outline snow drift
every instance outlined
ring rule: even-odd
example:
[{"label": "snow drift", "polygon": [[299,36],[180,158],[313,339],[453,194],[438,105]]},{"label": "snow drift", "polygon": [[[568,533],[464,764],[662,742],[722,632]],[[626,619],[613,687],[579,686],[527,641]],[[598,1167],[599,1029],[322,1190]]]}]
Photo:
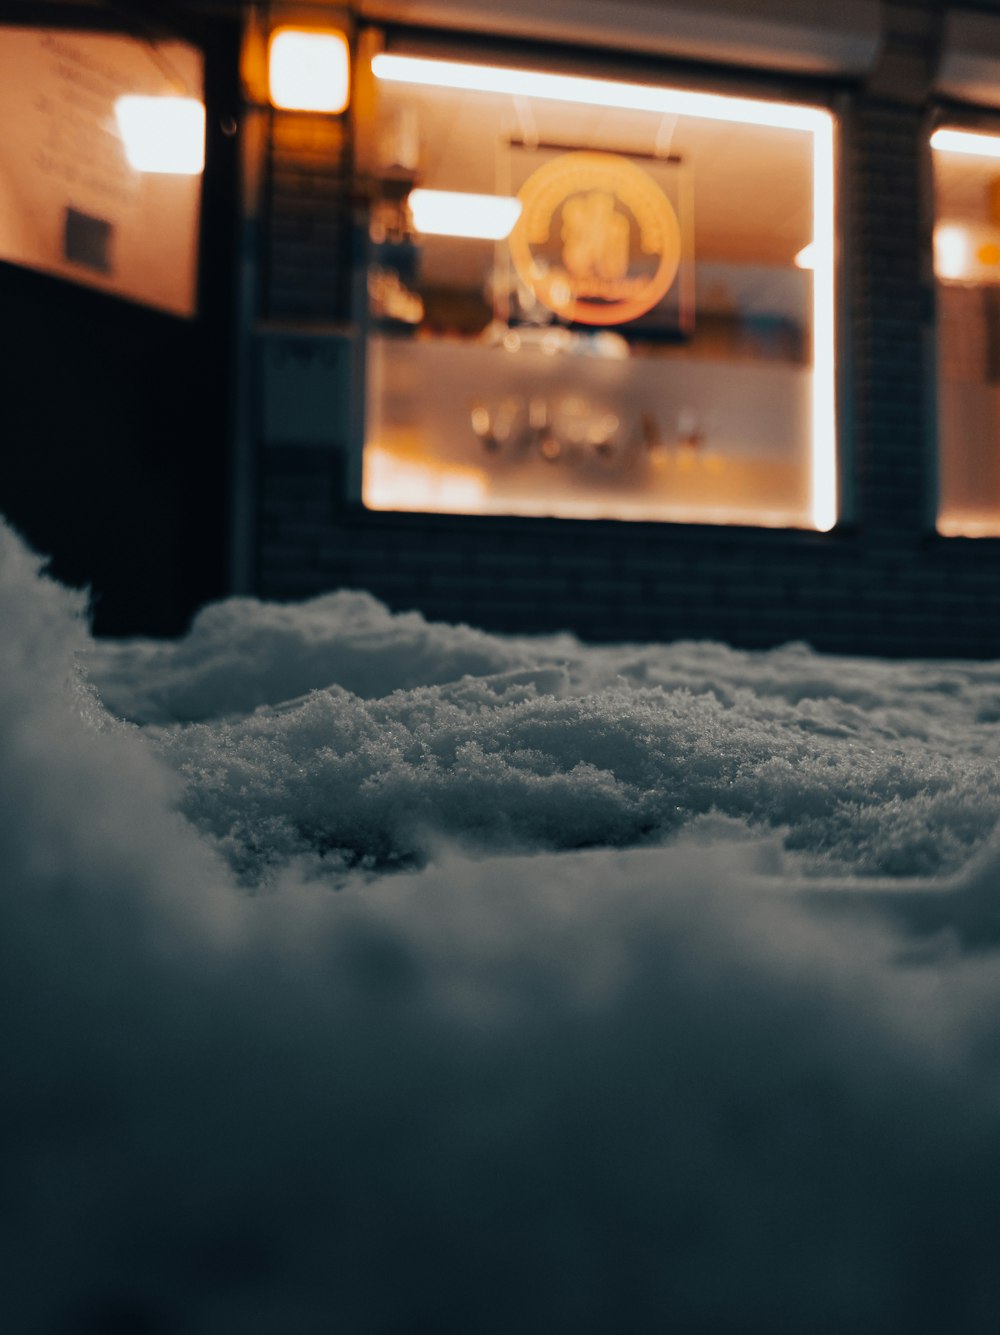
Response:
[{"label": "snow drift", "polygon": [[1000,1293],[994,1238],[1000,1212],[1000,973],[996,955],[998,665],[825,660],[800,646],[753,656],[714,645],[584,647],[568,636],[509,640],[390,614],[363,594],[336,594],[295,609],[237,600],[206,610],[187,638],[173,645],[92,642],[80,596],[50,582],[13,534],[0,532],[0,910],[5,1328],[18,1335],[370,1332],[379,1335],[605,1332],[978,1332],[993,1325]]}]

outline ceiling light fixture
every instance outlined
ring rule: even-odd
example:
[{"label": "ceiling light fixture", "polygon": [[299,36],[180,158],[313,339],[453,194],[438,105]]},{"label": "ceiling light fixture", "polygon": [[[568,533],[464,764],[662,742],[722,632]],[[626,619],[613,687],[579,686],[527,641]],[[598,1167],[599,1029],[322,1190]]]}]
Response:
[{"label": "ceiling light fixture", "polygon": [[125,95],[117,98],[114,105],[115,116],[129,165],[139,172],[187,175],[198,175],[203,172],[205,159],[205,107],[198,99],[176,96],[155,96]]},{"label": "ceiling light fixture", "polygon": [[426,189],[415,189],[407,196],[415,230],[425,234],[496,241],[506,238],[514,226],[521,212],[521,204],[518,198]]},{"label": "ceiling light fixture", "polygon": [[994,158],[1000,158],[1000,136],[952,129],[940,128],[931,135],[930,144],[933,150]]}]

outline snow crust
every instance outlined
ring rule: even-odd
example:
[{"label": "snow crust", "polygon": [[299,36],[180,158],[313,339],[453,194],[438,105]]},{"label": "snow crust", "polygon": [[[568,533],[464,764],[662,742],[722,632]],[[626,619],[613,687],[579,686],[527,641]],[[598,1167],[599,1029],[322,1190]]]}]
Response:
[{"label": "snow crust", "polygon": [[343,594],[281,609],[240,599],[206,610],[188,638],[173,645],[94,643],[81,596],[52,583],[10,530],[0,529],[0,1024],[5,1093],[0,1105],[5,1328],[15,1335],[101,1332],[422,1335],[645,1332],[980,1332],[993,1327],[1000,1293],[1000,1052],[996,819],[1000,665],[828,660],[799,645],[755,656],[708,643],[588,649],[568,636],[510,640],[391,614],[365,595]]},{"label": "snow crust", "polygon": [[155,751],[183,780],[182,810],[252,885],[295,857],[312,856],[329,875],[347,865],[405,865],[423,860],[441,835],[492,850],[559,849],[659,841],[706,818],[726,817],[756,831],[778,832],[795,866],[805,874],[928,875],[955,872],[991,833],[1000,810],[1000,665],[869,661],[821,657],[798,643],[767,653],[742,652],[713,642],[587,648],[569,634],[535,639],[491,636],[464,626],[430,625],[416,612],[394,615],[367,594],[341,591],[294,607],[234,599],[207,608],[180,642],[97,643],[86,651],[91,679],[110,708],[145,725]]}]

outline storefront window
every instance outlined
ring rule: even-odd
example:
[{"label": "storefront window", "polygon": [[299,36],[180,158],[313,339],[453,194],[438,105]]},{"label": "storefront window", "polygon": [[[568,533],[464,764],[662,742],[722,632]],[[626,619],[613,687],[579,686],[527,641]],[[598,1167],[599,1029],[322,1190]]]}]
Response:
[{"label": "storefront window", "polygon": [[939,474],[937,528],[948,536],[1000,536],[1000,137],[942,127],[932,137],[935,196],[934,258],[937,281]]},{"label": "storefront window", "polygon": [[378,109],[362,147],[375,188],[370,223],[368,399],[362,500],[374,509],[770,525],[829,529],[836,519],[833,291],[833,119],[814,107],[382,53],[373,60]]},{"label": "storefront window", "polygon": [[0,29],[0,115],[4,129],[0,142],[0,259],[181,316],[196,314],[201,185],[205,146],[202,53],[188,42],[165,40],[152,44],[127,34],[5,26]]}]

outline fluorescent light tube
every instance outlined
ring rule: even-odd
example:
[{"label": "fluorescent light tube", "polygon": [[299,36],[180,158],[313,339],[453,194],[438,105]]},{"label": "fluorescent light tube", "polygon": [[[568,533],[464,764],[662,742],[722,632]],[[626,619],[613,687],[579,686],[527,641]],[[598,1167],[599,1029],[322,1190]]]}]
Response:
[{"label": "fluorescent light tube", "polygon": [[506,238],[514,226],[521,212],[520,200],[510,197],[424,189],[411,190],[408,200],[415,229],[424,234],[497,241]]}]

